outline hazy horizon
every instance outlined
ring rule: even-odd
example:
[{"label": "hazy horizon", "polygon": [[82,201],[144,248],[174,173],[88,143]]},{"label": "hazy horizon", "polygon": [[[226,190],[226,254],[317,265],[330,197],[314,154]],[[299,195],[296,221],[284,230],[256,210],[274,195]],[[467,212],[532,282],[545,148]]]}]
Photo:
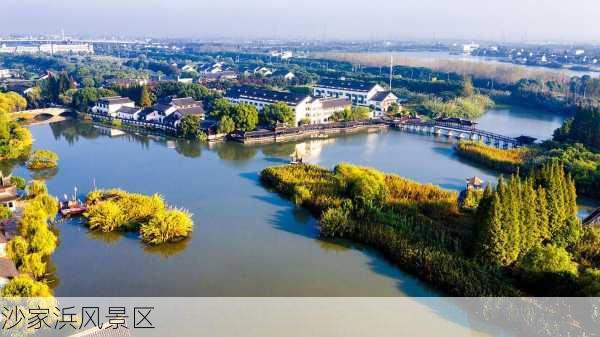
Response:
[{"label": "hazy horizon", "polygon": [[397,1],[373,0],[368,2],[353,0],[305,0],[301,2],[262,0],[222,0],[208,3],[185,0],[162,1],[158,0],[101,1],[55,0],[4,0],[3,7],[4,16],[0,24],[0,31],[5,34],[59,34],[63,28],[67,35],[110,36],[145,36],[161,38],[189,38],[212,39],[218,38],[247,39],[265,38],[280,39],[302,38],[307,39],[359,39],[430,40],[451,39],[503,41],[532,41],[577,42],[599,44],[600,26],[593,22],[600,17],[600,4],[592,0],[574,0],[567,3],[560,1],[506,0],[501,3],[471,0],[442,1],[438,0],[401,0]]}]

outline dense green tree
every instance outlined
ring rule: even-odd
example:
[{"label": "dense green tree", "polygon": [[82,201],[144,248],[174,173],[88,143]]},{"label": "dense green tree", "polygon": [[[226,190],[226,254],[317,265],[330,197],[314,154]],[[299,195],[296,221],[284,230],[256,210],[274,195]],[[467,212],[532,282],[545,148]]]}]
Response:
[{"label": "dense green tree", "polygon": [[44,283],[33,280],[30,276],[22,274],[23,275],[19,275],[11,280],[2,288],[1,295],[4,297],[48,297],[52,296],[51,292],[48,286]]},{"label": "dense green tree", "polygon": [[235,129],[235,123],[232,118],[226,115],[225,115],[223,116],[222,116],[219,122],[218,131],[220,133],[228,134],[234,131]]},{"label": "dense green tree", "polygon": [[277,103],[270,105],[265,106],[261,115],[263,123],[272,127],[279,123],[284,123],[289,126],[292,127],[296,126],[295,113],[286,103],[282,102],[277,102]]},{"label": "dense green tree", "polygon": [[46,272],[46,263],[42,259],[42,254],[38,253],[32,253],[24,256],[21,264],[19,267],[20,272],[28,274],[34,278],[39,280]]},{"label": "dense green tree", "polygon": [[233,109],[232,118],[235,122],[236,128],[242,131],[251,131],[255,129],[258,123],[258,110],[254,106],[247,104],[237,104]]},{"label": "dense green tree", "polygon": [[24,256],[28,253],[29,249],[29,244],[27,240],[23,237],[19,235],[10,240],[7,246],[7,255],[10,259],[14,261],[17,266],[21,264]]},{"label": "dense green tree", "polygon": [[113,96],[117,96],[117,93],[111,90],[100,88],[87,87],[78,90],[74,93],[72,101],[72,106],[76,111],[85,112],[101,98]]},{"label": "dense green tree", "polygon": [[146,86],[142,86],[142,87],[138,104],[142,107],[150,107],[152,104],[152,100],[150,96],[150,94]]},{"label": "dense green tree", "polygon": [[210,111],[209,113],[211,117],[218,119],[226,115],[232,115],[233,113],[233,106],[227,99],[223,98],[217,98],[212,102]]},{"label": "dense green tree", "polygon": [[539,246],[534,248],[527,254],[522,259],[519,264],[522,269],[531,273],[543,273],[547,272],[556,273],[564,273],[577,274],[577,268],[575,263],[571,261],[571,256],[564,248],[553,245],[548,245],[543,247]]},{"label": "dense green tree", "polygon": [[557,163],[551,163],[538,170],[533,171],[527,179],[515,175],[506,183],[500,177],[496,189],[485,195],[478,209],[478,216],[484,222],[477,236],[478,253],[492,263],[506,266],[511,265],[521,257],[525,255],[532,249],[548,241],[561,247],[571,246],[578,242],[582,234],[581,224],[577,216],[577,209],[575,187],[572,179],[564,173],[563,167]]},{"label": "dense green tree", "polygon": [[0,113],[9,113],[25,109],[27,107],[27,103],[26,99],[22,97],[22,96],[15,92],[10,92],[4,93],[0,92]]},{"label": "dense green tree", "polygon": [[469,97],[473,96],[474,92],[474,88],[473,83],[471,77],[467,76],[463,76],[462,80],[463,90],[463,96],[465,97]]},{"label": "dense green tree", "polygon": [[183,138],[192,139],[199,139],[203,133],[200,128],[200,122],[201,120],[199,116],[193,115],[186,115],[181,119],[179,127],[179,133]]}]

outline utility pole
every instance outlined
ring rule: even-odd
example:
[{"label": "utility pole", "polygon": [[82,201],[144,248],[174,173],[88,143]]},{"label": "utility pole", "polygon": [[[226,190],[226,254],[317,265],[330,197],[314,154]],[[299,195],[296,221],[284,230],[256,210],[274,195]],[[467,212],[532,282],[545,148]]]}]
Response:
[{"label": "utility pole", "polygon": [[392,90],[392,86],[393,68],[393,55],[391,55],[390,58],[390,66],[389,83],[389,87],[390,93]]}]

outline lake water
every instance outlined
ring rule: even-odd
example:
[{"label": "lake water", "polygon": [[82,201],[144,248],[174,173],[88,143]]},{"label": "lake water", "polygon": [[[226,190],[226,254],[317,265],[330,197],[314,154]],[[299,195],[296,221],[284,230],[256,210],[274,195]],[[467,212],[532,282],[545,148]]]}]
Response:
[{"label": "lake water", "polygon": [[559,74],[564,74],[570,76],[578,76],[580,77],[586,75],[593,77],[600,77],[600,72],[596,71],[586,71],[574,70],[567,68],[553,68],[549,67],[525,65],[507,62],[500,58],[491,57],[475,56],[464,54],[452,54],[448,52],[420,51],[403,51],[399,52],[377,52],[371,54],[392,55],[396,57],[411,59],[420,59],[442,61],[454,61],[477,62],[499,65],[498,64],[526,69],[536,69]]},{"label": "lake water", "polygon": [[[266,166],[286,164],[294,151],[299,151],[308,162],[331,167],[342,161],[374,167],[422,182],[430,182],[450,189],[461,190],[467,177],[476,175],[488,181],[497,179],[495,173],[460,160],[452,151],[452,142],[445,139],[391,130],[375,133],[275,145],[247,146],[230,142],[207,145],[191,142],[136,135],[110,137],[89,124],[67,121],[61,123],[31,127],[36,147],[49,149],[59,153],[60,169],[48,178],[50,193],[59,196],[72,193],[75,186],[84,194],[95,184],[101,188],[119,187],[129,191],[162,194],[170,205],[188,209],[194,214],[195,228],[191,239],[180,243],[156,248],[145,247],[135,235],[91,233],[75,220],[60,224],[60,245],[53,256],[58,281],[54,290],[57,296],[403,296],[439,295],[436,291],[389,263],[373,250],[343,241],[331,242],[319,240],[314,217],[259,185],[258,174]],[[519,108],[493,109],[479,122],[491,131],[514,135],[527,134],[546,139],[560,124],[562,118]],[[24,168],[17,167],[14,174],[30,176]]]}]

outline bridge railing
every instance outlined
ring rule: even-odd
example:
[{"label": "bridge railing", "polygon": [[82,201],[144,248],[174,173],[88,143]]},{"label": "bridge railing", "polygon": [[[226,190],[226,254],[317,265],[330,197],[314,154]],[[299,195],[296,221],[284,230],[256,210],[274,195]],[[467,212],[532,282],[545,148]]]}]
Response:
[{"label": "bridge railing", "polygon": [[443,123],[432,121],[426,121],[408,120],[401,124],[418,126],[425,127],[442,127],[456,130],[460,131],[464,131],[471,132],[508,142],[517,144],[518,142],[515,138],[503,135],[469,126],[464,126],[452,123]]}]

